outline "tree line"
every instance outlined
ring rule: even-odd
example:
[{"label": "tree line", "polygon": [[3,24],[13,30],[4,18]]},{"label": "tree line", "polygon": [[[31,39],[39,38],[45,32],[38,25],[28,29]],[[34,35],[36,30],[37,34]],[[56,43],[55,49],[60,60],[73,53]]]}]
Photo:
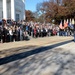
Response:
[{"label": "tree line", "polygon": [[[30,11],[31,13],[30,17],[28,16],[28,12],[26,10],[26,20],[29,21],[30,20],[44,22],[50,22],[59,23],[62,18],[62,20],[67,19],[74,18],[75,20],[75,0],[47,0],[49,1],[45,1],[41,3],[38,3],[36,6],[36,12],[32,13],[34,12]],[[31,19],[28,19],[29,17]]]}]

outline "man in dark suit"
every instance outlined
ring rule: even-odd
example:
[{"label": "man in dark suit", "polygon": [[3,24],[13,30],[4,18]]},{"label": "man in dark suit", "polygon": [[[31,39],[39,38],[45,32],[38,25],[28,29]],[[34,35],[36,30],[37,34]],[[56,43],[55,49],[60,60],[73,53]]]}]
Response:
[{"label": "man in dark suit", "polygon": [[75,23],[74,25],[74,43],[75,41]]}]

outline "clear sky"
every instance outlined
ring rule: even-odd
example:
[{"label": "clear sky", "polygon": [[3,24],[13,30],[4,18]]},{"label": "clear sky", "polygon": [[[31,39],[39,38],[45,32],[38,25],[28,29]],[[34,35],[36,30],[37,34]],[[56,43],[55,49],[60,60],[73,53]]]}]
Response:
[{"label": "clear sky", "polygon": [[35,12],[36,11],[36,7],[37,3],[39,3],[44,1],[46,0],[25,0],[25,9],[28,10],[32,10],[30,11]]}]

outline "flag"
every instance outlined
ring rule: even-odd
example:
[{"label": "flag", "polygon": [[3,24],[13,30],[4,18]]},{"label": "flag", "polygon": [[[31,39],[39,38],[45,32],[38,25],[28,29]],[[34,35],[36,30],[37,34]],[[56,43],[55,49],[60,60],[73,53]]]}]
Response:
[{"label": "flag", "polygon": [[61,20],[59,27],[60,29],[64,29],[63,25],[62,27],[62,22]]},{"label": "flag", "polygon": [[74,25],[74,19],[72,19],[72,25]]},{"label": "flag", "polygon": [[71,22],[71,18],[68,23],[68,27],[71,27],[72,23]]},{"label": "flag", "polygon": [[71,27],[71,23],[69,21],[68,26],[69,27]]},{"label": "flag", "polygon": [[67,18],[67,23],[69,23],[69,20]]},{"label": "flag", "polygon": [[2,21],[0,19],[0,25],[2,25]]},{"label": "flag", "polygon": [[68,27],[68,24],[66,20],[64,20],[64,28]]},{"label": "flag", "polygon": [[72,23],[71,18],[69,24],[68,22],[68,27],[71,29],[73,29],[73,21]]}]

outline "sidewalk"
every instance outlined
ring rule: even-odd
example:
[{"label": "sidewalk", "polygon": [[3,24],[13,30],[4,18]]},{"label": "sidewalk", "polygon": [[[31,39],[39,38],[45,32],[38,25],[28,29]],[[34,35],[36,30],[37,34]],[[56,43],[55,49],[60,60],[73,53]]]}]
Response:
[{"label": "sidewalk", "polygon": [[73,40],[73,37],[63,37],[55,36],[53,36],[51,37],[38,38],[34,38],[33,40],[33,38],[28,41],[25,41],[13,42],[0,44],[0,51],[4,50],[8,50],[8,49],[21,47],[28,46],[38,46],[36,47],[41,46],[45,46],[49,44],[50,45],[61,42],[71,40]]},{"label": "sidewalk", "polygon": [[[1,65],[0,68],[0,75],[26,75],[24,74],[29,75],[75,75],[75,65],[74,67],[75,63],[75,42],[71,41],[73,40],[73,37],[63,37],[53,36],[55,37],[50,37],[42,38],[32,39],[29,41],[25,41],[17,42],[1,44],[0,45],[3,48],[0,48],[0,50],[4,50],[2,51],[0,51],[2,53],[2,57],[1,55],[0,53],[1,58],[0,61],[1,61],[0,64]],[[33,46],[35,47],[36,46],[41,48],[33,49],[32,45]],[[22,47],[24,48],[19,49],[15,47]],[[28,48],[25,48],[22,46],[28,46]],[[7,49],[7,51],[3,49],[6,47]],[[9,49],[11,48],[16,48],[14,49]],[[30,51],[27,51],[28,50]]]}]

